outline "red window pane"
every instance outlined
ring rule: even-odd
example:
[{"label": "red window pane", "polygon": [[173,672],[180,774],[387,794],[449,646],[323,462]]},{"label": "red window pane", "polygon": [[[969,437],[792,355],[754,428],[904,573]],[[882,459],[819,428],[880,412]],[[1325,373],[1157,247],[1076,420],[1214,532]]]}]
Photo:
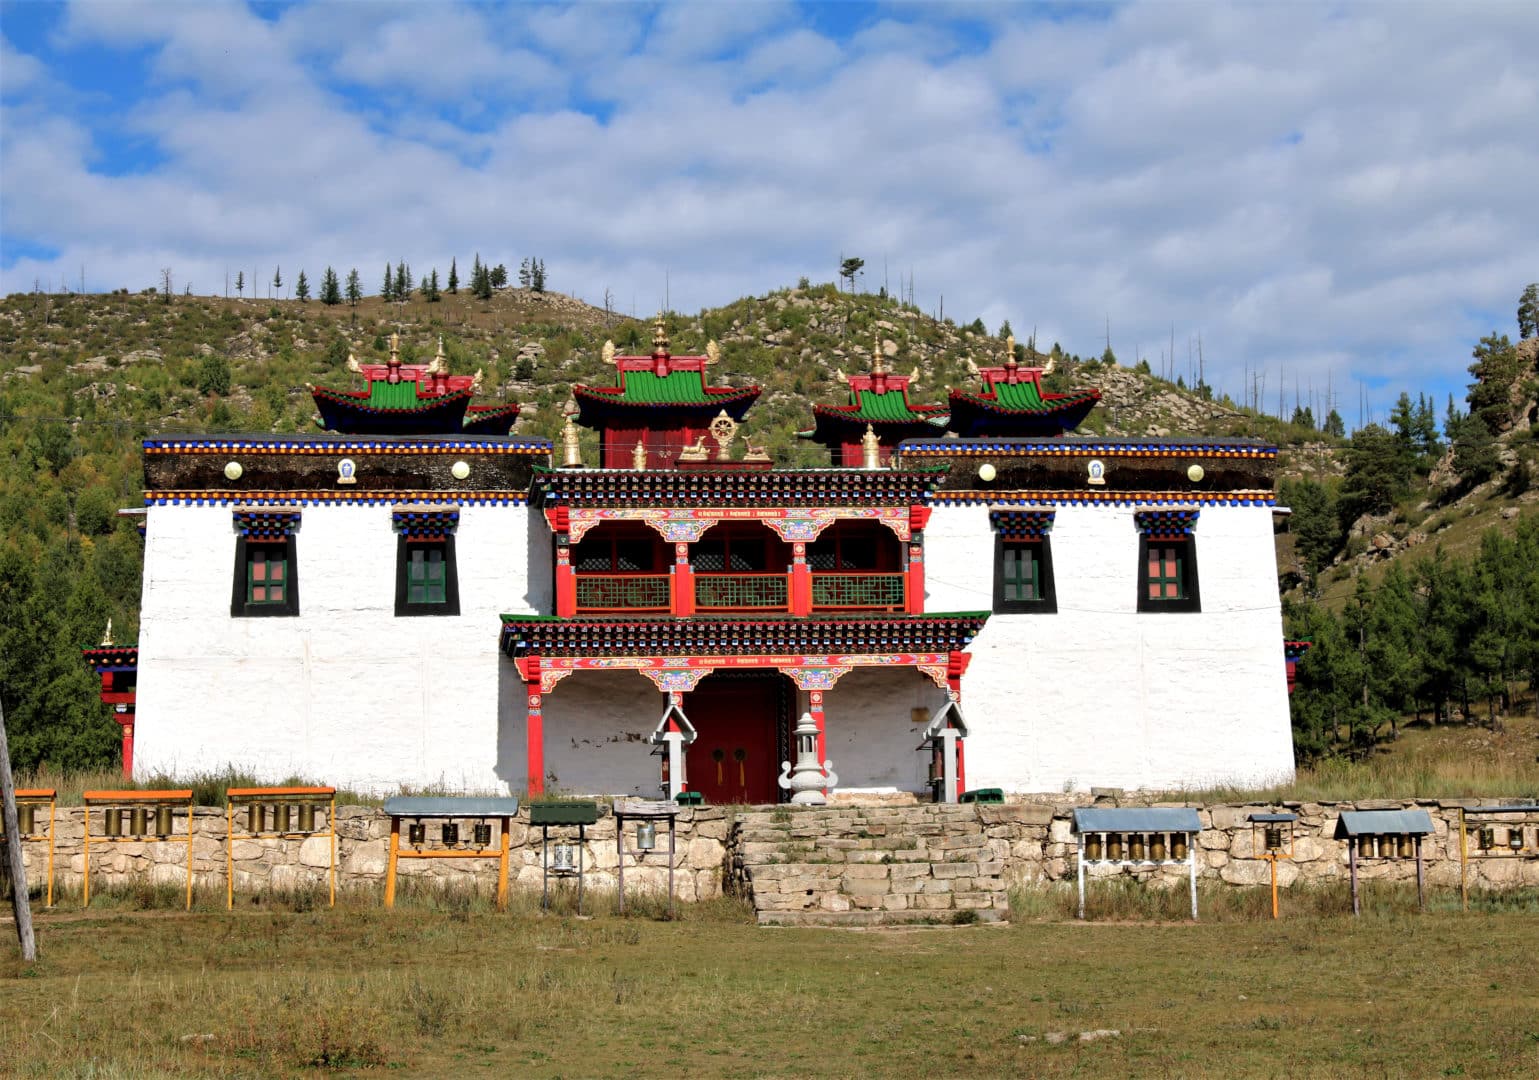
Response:
[{"label": "red window pane", "polygon": [[271,581],[277,582],[282,580],[284,576],[284,562],[275,560],[268,564],[270,568],[269,577]]},{"label": "red window pane", "polygon": [[253,581],[265,581],[267,565],[262,559],[259,554],[251,567]]},{"label": "red window pane", "polygon": [[1165,586],[1165,598],[1175,599],[1179,599],[1179,585],[1174,582],[1167,582]]},{"label": "red window pane", "polygon": [[266,589],[262,586],[254,586],[252,590],[252,601],[257,602],[262,602],[266,600]]},{"label": "red window pane", "polygon": [[268,590],[268,599],[273,602],[282,602],[284,598],[284,589],[280,586],[271,586]]}]

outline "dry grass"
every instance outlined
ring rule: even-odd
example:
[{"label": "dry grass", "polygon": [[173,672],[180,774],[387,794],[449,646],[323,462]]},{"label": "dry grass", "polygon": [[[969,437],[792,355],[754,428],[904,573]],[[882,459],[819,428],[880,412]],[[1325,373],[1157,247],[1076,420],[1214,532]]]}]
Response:
[{"label": "dry grass", "polygon": [[1160,795],[1198,802],[1273,803],[1288,801],[1344,801],[1373,798],[1459,798],[1463,797],[1539,799],[1539,720],[1532,715],[1507,718],[1500,732],[1474,725],[1404,726],[1399,739],[1384,746],[1364,761],[1328,760],[1313,768],[1300,769],[1293,783],[1258,789],[1220,787],[1164,793]]},{"label": "dry grass", "polygon": [[[40,963],[23,967],[10,946],[0,964],[0,1038],[6,1075],[48,1077],[390,1075],[798,1077],[1072,1075],[1267,1076],[1532,1075],[1539,1071],[1538,897],[1511,898],[1466,916],[1447,912],[1448,896],[1428,915],[1411,914],[1404,890],[1375,889],[1362,919],[1335,914],[1343,898],[1328,891],[1287,893],[1280,923],[1205,890],[1202,924],[1168,920],[1158,904],[1185,900],[1182,889],[1163,899],[1123,886],[1107,892],[1095,913],[1127,922],[1078,924],[1063,917],[1072,894],[1061,888],[1018,893],[1015,926],[863,932],[756,928],[740,904],[686,906],[682,921],[496,914],[479,899],[414,894],[389,914],[365,894],[346,896],[338,909],[131,913],[123,908],[43,915],[39,920]],[[1052,1045],[1044,1035],[1116,1028],[1121,1037]]]}]

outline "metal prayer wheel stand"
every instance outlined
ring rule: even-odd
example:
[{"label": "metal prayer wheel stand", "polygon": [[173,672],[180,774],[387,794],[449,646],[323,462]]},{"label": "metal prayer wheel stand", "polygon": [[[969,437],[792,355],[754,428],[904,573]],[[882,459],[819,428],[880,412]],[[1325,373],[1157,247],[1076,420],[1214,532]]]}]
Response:
[{"label": "metal prayer wheel stand", "polygon": [[[192,789],[172,790],[95,790],[82,792],[82,799],[86,807],[83,840],[84,879],[83,884],[83,907],[90,905],[92,825],[93,810],[103,807],[103,831],[94,837],[96,843],[155,842],[186,842],[186,909],[191,909],[193,874],[193,844]],[[175,809],[182,809],[186,827],[185,836],[173,836]]]},{"label": "metal prayer wheel stand", "polygon": [[1433,832],[1433,824],[1426,809],[1393,811],[1342,811],[1337,822],[1335,838],[1348,840],[1348,847],[1353,915],[1360,915],[1358,864],[1361,859],[1386,860],[1415,858],[1418,901],[1420,907],[1425,911],[1425,881],[1422,840]]},{"label": "metal prayer wheel stand", "polygon": [[636,821],[636,855],[638,862],[656,849],[656,822],[667,819],[668,827],[668,885],[669,919],[675,915],[675,877],[676,830],[675,823],[680,807],[672,802],[616,799],[613,804],[613,813],[616,821],[618,892],[618,914],[625,914],[625,888],[624,881],[626,850],[625,836],[627,822]]},{"label": "metal prayer wheel stand", "polygon": [[[596,823],[598,816],[598,803],[588,800],[548,801],[529,804],[530,824],[542,829],[542,910],[549,909],[549,878],[553,873],[558,877],[577,877],[577,913],[583,915],[585,833],[586,827]],[[549,832],[552,827],[567,828],[575,826],[578,831],[578,842],[575,846],[559,837],[552,856]]]}]

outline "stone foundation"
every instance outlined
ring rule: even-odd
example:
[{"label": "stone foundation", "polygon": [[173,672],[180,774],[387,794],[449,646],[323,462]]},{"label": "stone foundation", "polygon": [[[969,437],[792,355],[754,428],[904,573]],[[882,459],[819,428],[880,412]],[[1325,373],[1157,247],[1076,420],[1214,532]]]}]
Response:
[{"label": "stone foundation", "polygon": [[[729,815],[724,807],[682,808],[676,820],[675,894],[683,901],[710,899],[735,888],[752,898],[763,922],[949,921],[1004,918],[1009,886],[1074,880],[1077,843],[1070,826],[1073,803],[1059,799],[999,805],[895,805],[763,808]],[[1455,888],[1460,882],[1458,808],[1470,801],[1375,800],[1352,803],[1291,803],[1285,807],[1299,816],[1294,857],[1277,864],[1280,885],[1345,880],[1348,874],[1347,844],[1333,838],[1340,810],[1426,808],[1435,826],[1423,847],[1427,883],[1432,888]],[[243,893],[326,886],[331,841],[323,832],[306,838],[234,840],[235,891]],[[1198,808],[1203,830],[1196,840],[1201,879],[1246,888],[1269,881],[1269,864],[1255,857],[1249,813],[1276,810],[1276,806],[1218,805]],[[92,889],[150,881],[178,885],[185,882],[186,834],[178,840],[92,844]],[[341,889],[383,888],[390,818],[377,808],[342,807],[337,822],[337,885]],[[222,889],[226,882],[225,811],[202,807],[194,812],[193,874],[198,887]],[[1539,886],[1539,853],[1533,849],[1531,824],[1526,858],[1488,858],[1471,851],[1469,885],[1480,890]],[[56,891],[79,891],[84,866],[82,808],[58,810],[54,858]],[[400,879],[493,886],[497,860],[477,860],[404,860],[399,867]],[[587,831],[585,887],[599,892],[616,888],[615,824],[607,813]],[[538,889],[541,881],[539,830],[528,827],[526,811],[512,825],[510,879],[516,888]],[[658,853],[626,856],[626,889],[661,891],[667,887],[666,828],[658,828]],[[1157,886],[1185,884],[1185,865],[1134,869],[1096,864],[1087,870],[1094,879],[1129,875]],[[1364,860],[1358,869],[1363,880],[1415,881],[1415,860]],[[46,871],[47,843],[31,840],[23,846],[30,884],[41,886]]]}]

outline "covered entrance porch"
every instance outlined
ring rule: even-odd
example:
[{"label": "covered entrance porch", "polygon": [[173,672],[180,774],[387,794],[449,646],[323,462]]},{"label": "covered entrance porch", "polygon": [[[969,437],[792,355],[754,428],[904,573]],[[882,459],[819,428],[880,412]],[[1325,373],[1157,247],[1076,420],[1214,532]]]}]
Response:
[{"label": "covered entrance porch", "polygon": [[[523,685],[527,787],[531,799],[543,794],[548,778],[569,790],[582,770],[583,746],[607,739],[611,786],[617,755],[636,756],[638,768],[650,769],[649,791],[671,798],[692,790],[713,803],[774,803],[786,796],[778,784],[782,763],[791,759],[790,734],[798,716],[809,715],[818,732],[818,760],[830,757],[827,698],[843,677],[854,675],[848,713],[835,712],[841,755],[880,739],[887,759],[900,751],[912,762],[918,728],[908,722],[910,713],[943,713],[942,704],[960,705],[962,677],[971,656],[963,651],[985,622],[986,612],[931,615],[762,619],[594,618],[504,615],[502,646]],[[628,718],[619,734],[568,731],[566,722],[547,727],[546,702],[569,677],[590,672],[572,685],[586,701],[604,700],[604,713]],[[953,800],[962,787],[965,768],[958,715],[952,737],[935,741],[953,749],[936,755],[937,795]],[[602,672],[635,672],[648,680],[659,694],[649,704],[627,679],[604,679],[596,692],[592,675]],[[875,685],[887,687],[881,718],[858,715]],[[903,703],[925,685],[932,687],[923,710]],[[562,773],[553,773],[547,757],[547,739],[561,760]],[[635,730],[645,716],[646,734]]]}]

